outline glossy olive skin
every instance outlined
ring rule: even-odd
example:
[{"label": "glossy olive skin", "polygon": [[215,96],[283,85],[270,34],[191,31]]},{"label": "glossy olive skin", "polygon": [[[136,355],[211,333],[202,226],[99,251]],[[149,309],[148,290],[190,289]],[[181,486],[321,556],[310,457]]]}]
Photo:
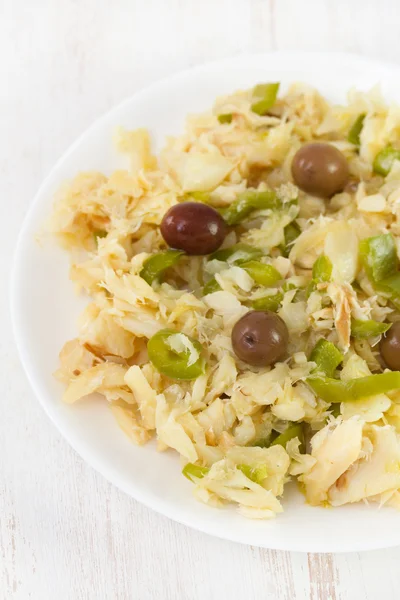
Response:
[{"label": "glossy olive skin", "polygon": [[270,311],[250,311],[243,316],[233,327],[231,339],[233,348],[235,353],[242,361],[255,366],[266,366],[271,365],[284,358],[287,350],[289,335],[287,327],[284,321],[276,314]]},{"label": "glossy olive skin", "polygon": [[329,198],[335,194],[342,191],[349,179],[349,170],[347,161],[344,155],[332,145],[325,143],[309,143],[304,145],[298,150],[293,159],[291,168],[294,181],[298,187],[309,194],[325,198]]},{"label": "glossy olive skin", "polygon": [[380,354],[387,367],[392,370],[400,370],[400,322],[395,322],[382,338],[380,344]]},{"label": "glossy olive skin", "polygon": [[197,202],[183,202],[174,206],[168,210],[163,219],[160,227],[162,236],[168,245],[172,248],[182,250],[190,255],[204,255],[209,254],[217,250],[221,245],[226,235],[227,229],[225,222],[219,213],[214,209],[208,205]]}]

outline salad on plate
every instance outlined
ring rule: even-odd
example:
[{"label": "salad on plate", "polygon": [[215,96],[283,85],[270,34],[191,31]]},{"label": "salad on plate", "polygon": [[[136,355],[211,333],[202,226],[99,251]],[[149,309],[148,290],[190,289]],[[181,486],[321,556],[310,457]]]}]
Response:
[{"label": "salad on plate", "polygon": [[268,519],[281,512],[286,483],[295,479],[309,504],[334,507],[363,500],[400,507],[400,107],[386,104],[376,88],[367,93],[351,90],[346,105],[332,105],[313,88],[297,83],[282,94],[278,83],[267,83],[217,99],[211,111],[188,117],[184,134],[168,139],[159,157],[153,155],[147,130],[117,131],[117,148],[129,158],[129,168],[112,173],[82,172],[58,192],[51,227],[71,257],[70,277],[78,291],[91,298],[79,322],[79,334],[62,347],[57,377],[65,386],[63,400],[70,405],[96,392],[104,397],[121,429],[138,445],[154,439],[160,452],[174,449],[180,457],[182,471],[198,500],[216,507],[234,503],[245,517]]}]

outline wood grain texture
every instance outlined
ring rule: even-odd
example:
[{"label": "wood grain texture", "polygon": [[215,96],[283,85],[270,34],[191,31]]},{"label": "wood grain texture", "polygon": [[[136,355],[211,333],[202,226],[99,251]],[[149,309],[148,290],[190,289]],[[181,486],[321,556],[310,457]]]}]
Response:
[{"label": "wood grain texture", "polygon": [[349,555],[305,555],[271,551],[229,543],[192,531],[148,510],[111,486],[74,453],[44,415],[24,378],[13,343],[5,287],[9,279],[10,257],[24,214],[42,178],[78,134],[112,105],[156,79],[201,62],[244,52],[280,49],[346,50],[400,62],[398,0],[147,0],[0,0],[0,171],[2,228],[0,262],[3,292],[0,296],[1,333],[0,342],[0,596],[1,600],[152,600],[252,599],[257,600],[369,600],[398,598],[400,549]]}]

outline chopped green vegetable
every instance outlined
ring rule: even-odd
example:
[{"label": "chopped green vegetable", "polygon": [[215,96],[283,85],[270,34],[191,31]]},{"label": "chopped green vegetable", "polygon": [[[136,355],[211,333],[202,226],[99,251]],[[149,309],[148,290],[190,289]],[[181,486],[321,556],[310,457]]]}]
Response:
[{"label": "chopped green vegetable", "polygon": [[219,250],[210,255],[209,260],[218,260],[224,262],[229,262],[236,265],[246,262],[251,260],[260,258],[263,254],[263,253],[260,249],[243,243],[239,243],[231,247]]},{"label": "chopped green vegetable", "polygon": [[317,371],[322,372],[328,377],[333,377],[334,374],[337,368],[343,361],[343,356],[336,346],[332,343],[324,339],[320,339],[315,346],[310,356],[310,361],[315,362],[317,366]]},{"label": "chopped green vegetable", "polygon": [[254,87],[252,96],[253,102],[251,106],[252,111],[259,115],[265,115],[268,111],[275,103],[279,89],[280,85],[279,83],[269,83],[265,84],[259,84]]},{"label": "chopped green vegetable", "polygon": [[277,436],[272,442],[269,446],[280,445],[285,448],[287,443],[292,439],[297,437],[301,443],[301,447],[305,448],[304,447],[304,435],[303,428],[301,424],[295,424],[290,426],[282,433]]},{"label": "chopped green vegetable", "polygon": [[219,284],[216,280],[214,276],[212,279],[211,279],[203,286],[202,291],[202,295],[205,296],[207,295],[221,290],[221,288]]},{"label": "chopped green vegetable", "polygon": [[379,282],[393,275],[397,271],[399,263],[394,239],[391,234],[384,234],[368,238],[361,241],[359,246],[360,258],[368,276],[375,282]]},{"label": "chopped green vegetable", "polygon": [[142,270],[141,270],[140,275],[150,286],[154,280],[159,280],[161,278],[166,269],[176,265],[180,258],[184,253],[178,250],[167,250],[167,251],[156,253],[144,261]]},{"label": "chopped green vegetable", "polygon": [[385,148],[380,151],[375,157],[373,164],[373,168],[374,172],[383,176],[387,176],[396,160],[400,160],[400,150],[398,150],[389,145]]},{"label": "chopped green vegetable", "polygon": [[376,291],[386,295],[394,303],[396,307],[400,308],[400,272],[398,271],[399,263],[395,242],[391,234],[384,234],[365,239],[360,242],[359,251],[360,259],[368,277]]},{"label": "chopped green vegetable", "polygon": [[237,465],[237,468],[244,473],[246,477],[247,477],[252,481],[260,485],[264,479],[268,476],[268,472],[266,464],[261,464],[257,466],[250,466],[245,464]]},{"label": "chopped green vegetable", "polygon": [[393,371],[385,373],[367,376],[346,381],[335,380],[331,378],[307,377],[307,384],[311,387],[318,397],[329,403],[337,403],[356,400],[373,396],[391,391],[400,387],[400,371]]},{"label": "chopped green vegetable", "polygon": [[400,311],[400,273],[398,273],[382,281],[375,285],[375,289],[387,295],[396,308]]},{"label": "chopped green vegetable", "polygon": [[273,312],[277,312],[279,308],[283,298],[283,294],[279,292],[278,293],[260,298],[252,302],[252,308],[256,310],[268,310]]},{"label": "chopped green vegetable", "polygon": [[210,469],[208,467],[204,467],[197,465],[193,463],[187,463],[182,470],[182,474],[188,479],[194,483],[196,482],[195,479],[200,479],[204,477],[208,473]]},{"label": "chopped green vegetable", "polygon": [[309,297],[311,293],[317,289],[317,283],[329,282],[331,280],[332,270],[332,264],[329,258],[325,255],[321,255],[314,263],[312,271],[312,280],[307,288],[307,297]]},{"label": "chopped green vegetable", "polygon": [[363,126],[366,115],[366,113],[361,113],[356,119],[351,128],[348,135],[348,141],[353,144],[357,146],[361,145],[360,144],[360,136]]},{"label": "chopped green vegetable", "polygon": [[238,198],[227,207],[220,210],[222,216],[228,225],[236,225],[242,221],[254,211],[267,209],[276,210],[283,206],[282,202],[273,191],[265,191],[247,190],[239,195]]},{"label": "chopped green vegetable", "polygon": [[294,283],[286,281],[283,285],[282,288],[283,293],[296,289],[298,290],[301,289],[297,287]]},{"label": "chopped green vegetable", "polygon": [[194,192],[190,192],[184,197],[184,201],[187,200],[192,200],[200,202],[207,204],[209,204],[210,198],[210,192],[198,191],[192,191]]},{"label": "chopped green vegetable", "polygon": [[[170,329],[162,329],[150,338],[147,344],[149,359],[156,369],[164,375],[172,379],[183,380],[191,380],[195,379],[204,373],[204,361],[201,355],[203,350],[201,344],[197,341],[185,335]],[[172,336],[182,336],[186,345],[182,344],[183,346],[182,350],[177,351],[172,348],[170,342]],[[193,351],[198,353],[198,358],[191,364],[191,350],[186,346],[192,346]]]},{"label": "chopped green vegetable", "polygon": [[315,262],[313,266],[312,273],[312,277],[314,281],[318,283],[323,282],[329,282],[331,278],[332,272],[332,264],[329,258],[325,255],[321,255]]},{"label": "chopped green vegetable", "polygon": [[284,245],[280,246],[280,249],[284,257],[288,257],[292,246],[294,242],[300,234],[301,230],[299,226],[294,222],[287,225],[284,229],[284,233],[285,241]]},{"label": "chopped green vegetable", "polygon": [[372,320],[363,320],[351,319],[351,335],[358,339],[362,339],[382,334],[389,330],[392,324],[379,322]]},{"label": "chopped green vegetable", "polygon": [[252,278],[256,284],[261,285],[267,287],[272,286],[282,279],[282,276],[276,268],[271,265],[265,264],[254,260],[253,260],[240,264],[240,267],[244,269]]},{"label": "chopped green vegetable", "polygon": [[232,121],[232,117],[233,117],[232,113],[224,113],[226,114],[221,114],[217,117],[219,122],[222,124],[230,124]]}]

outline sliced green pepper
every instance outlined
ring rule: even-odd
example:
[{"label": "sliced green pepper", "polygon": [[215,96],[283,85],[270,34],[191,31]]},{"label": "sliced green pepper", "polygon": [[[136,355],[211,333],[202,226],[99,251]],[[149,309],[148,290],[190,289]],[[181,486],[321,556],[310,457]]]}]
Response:
[{"label": "sliced green pepper", "polygon": [[231,226],[236,225],[242,221],[252,213],[252,211],[270,209],[275,210],[281,208],[283,204],[273,191],[265,191],[247,190],[239,195],[238,198],[227,207],[220,210],[220,212],[226,223]]},{"label": "sliced green pepper", "polygon": [[366,113],[361,113],[356,119],[351,128],[348,135],[348,141],[353,144],[357,146],[361,145],[360,144],[360,136],[363,126],[366,115]]},{"label": "sliced green pepper", "polygon": [[298,437],[301,444],[301,448],[305,449],[304,448],[304,434],[303,429],[301,424],[297,424],[290,426],[282,433],[277,436],[272,442],[269,446],[279,445],[285,448],[287,443],[292,439]]},{"label": "sliced green pepper", "polygon": [[198,191],[194,191],[186,194],[186,196],[182,199],[184,200],[188,199],[208,204],[210,200],[210,192]]},{"label": "sliced green pepper", "polygon": [[368,277],[376,291],[386,295],[394,303],[396,307],[400,307],[400,273],[398,272],[399,262],[397,255],[395,242],[391,234],[385,234],[361,240],[359,250],[360,259]]},{"label": "sliced green pepper", "polygon": [[312,272],[312,276],[315,282],[319,283],[322,282],[328,282],[331,280],[332,272],[332,264],[329,258],[325,255],[321,255],[315,262],[313,266]]},{"label": "sliced green pepper", "polygon": [[374,320],[363,320],[351,319],[351,333],[352,337],[359,339],[364,339],[370,337],[379,335],[384,333],[388,331],[392,324],[390,323],[386,323],[378,322]]},{"label": "sliced green pepper", "polygon": [[264,254],[260,249],[243,243],[239,243],[229,248],[222,249],[217,251],[210,255],[209,260],[218,260],[224,262],[229,262],[236,265],[255,259],[259,258]]},{"label": "sliced green pepper", "polygon": [[213,277],[203,286],[202,291],[202,295],[205,296],[207,295],[221,290],[221,288],[215,277]]},{"label": "sliced green pepper", "polygon": [[283,293],[285,293],[292,290],[296,289],[298,290],[302,288],[298,288],[294,283],[286,281],[283,285],[282,288]]},{"label": "sliced green pepper", "polygon": [[150,286],[153,281],[160,279],[166,269],[175,265],[176,265],[180,258],[184,253],[178,250],[169,250],[157,253],[151,256],[144,261],[142,270],[141,270],[140,275]]},{"label": "sliced green pepper", "polygon": [[398,150],[389,145],[385,148],[380,151],[375,157],[373,164],[373,168],[374,172],[383,176],[387,176],[396,160],[400,160],[400,150]]},{"label": "sliced green pepper", "polygon": [[221,114],[217,117],[219,122],[222,124],[230,124],[232,121],[233,116],[232,113],[224,113],[226,114]]},{"label": "sliced green pepper", "polygon": [[391,301],[398,310],[400,310],[400,273],[398,273],[382,281],[375,285],[375,289],[389,296]]},{"label": "sliced green pepper", "polygon": [[301,231],[300,227],[294,222],[287,225],[284,229],[284,233],[285,241],[284,245],[280,246],[281,251],[283,256],[288,257],[293,243],[297,238],[300,235]]},{"label": "sliced green pepper", "polygon": [[204,477],[208,473],[210,469],[208,467],[204,467],[197,465],[193,463],[187,463],[182,470],[182,474],[188,479],[195,484],[195,479],[200,479]]},{"label": "sliced green pepper", "polygon": [[204,361],[201,355],[203,348],[199,342],[187,336],[185,336],[199,354],[198,358],[194,363],[190,364],[190,351],[186,348],[181,352],[174,351],[169,343],[171,337],[177,335],[185,335],[170,329],[165,329],[158,332],[150,338],[147,344],[147,348],[150,361],[160,373],[172,379],[183,380],[191,380],[195,379],[204,373]]},{"label": "sliced green pepper", "polygon": [[317,287],[317,283],[328,282],[331,280],[332,271],[333,267],[331,262],[329,258],[325,255],[321,255],[314,263],[312,271],[312,280],[308,286],[307,291],[307,298]]},{"label": "sliced green pepper", "polygon": [[254,87],[252,95],[253,102],[251,106],[252,111],[259,115],[265,115],[268,111],[275,103],[279,89],[280,85],[279,83],[269,83],[265,84],[259,84]]},{"label": "sliced green pepper", "polygon": [[262,297],[252,302],[252,308],[256,310],[268,310],[273,312],[277,312],[283,299],[283,294],[279,292],[276,294]]},{"label": "sliced green pepper", "polygon": [[237,466],[237,470],[238,469],[244,473],[246,477],[247,477],[252,481],[260,485],[264,479],[268,476],[268,472],[266,464],[261,464],[257,466],[250,466],[245,464],[241,464]]},{"label": "sliced green pepper", "polygon": [[258,261],[253,260],[243,263],[239,265],[250,275],[256,284],[261,285],[267,287],[272,286],[282,279],[282,276],[276,268],[271,265],[265,264]]},{"label": "sliced green pepper", "polygon": [[323,372],[328,377],[332,377],[334,374],[337,368],[343,361],[343,356],[336,346],[332,343],[324,339],[320,339],[315,346],[310,356],[310,361],[315,362],[317,366],[317,372]]},{"label": "sliced green pepper", "polygon": [[359,247],[360,258],[368,276],[375,282],[379,282],[393,275],[397,271],[399,264],[394,237],[390,234],[384,234],[368,238],[361,241]]},{"label": "sliced green pepper", "polygon": [[400,387],[400,371],[393,371],[385,373],[367,376],[346,381],[335,380],[331,378],[307,377],[307,383],[313,390],[319,398],[329,403],[339,403],[348,401],[352,401],[373,396],[391,391]]}]

